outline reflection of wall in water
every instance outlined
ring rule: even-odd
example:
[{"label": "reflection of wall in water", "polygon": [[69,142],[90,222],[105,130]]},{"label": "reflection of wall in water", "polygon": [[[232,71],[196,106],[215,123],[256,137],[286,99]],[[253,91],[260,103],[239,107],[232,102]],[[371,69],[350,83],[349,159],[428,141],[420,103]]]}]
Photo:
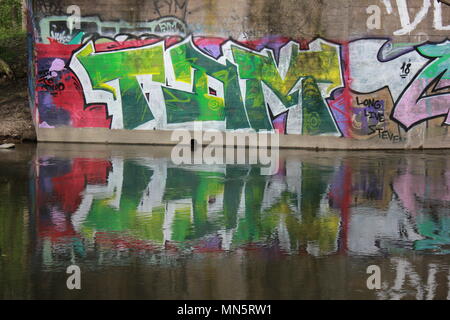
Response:
[{"label": "reflection of wall in water", "polygon": [[[444,253],[449,241],[448,217],[445,213],[445,203],[441,201],[442,210],[421,209],[420,214],[410,215],[411,199],[417,198],[414,188],[400,188],[406,172],[393,175],[376,169],[360,170],[360,175],[348,175],[350,165],[364,169],[364,165],[357,162],[337,162],[337,166],[326,166],[288,158],[277,175],[261,176],[259,167],[246,165],[200,166],[173,166],[164,159],[125,159],[117,157],[110,160],[76,158],[71,161],[54,159],[41,159],[39,167],[38,192],[39,196],[40,236],[56,243],[72,238],[87,245],[76,245],[81,251],[90,250],[93,244],[105,249],[118,250],[140,249],[149,251],[171,249],[192,252],[233,250],[244,247],[273,245],[283,252],[318,255],[346,252],[353,254],[377,254],[399,250],[421,250]],[[365,181],[378,181],[379,191],[374,192],[373,184],[364,194]],[[391,181],[395,192],[383,190]],[[418,209],[422,204],[420,198],[414,204]],[[427,179],[436,179],[431,174]],[[433,197],[429,193],[425,198]],[[355,201],[355,193],[359,200]]]},{"label": "reflection of wall in water", "polygon": [[[41,236],[57,241],[78,235],[101,246],[112,246],[115,240],[125,247],[134,247],[152,249],[171,246],[181,249],[189,248],[200,251],[228,250],[251,245],[264,245],[269,242],[286,252],[307,252],[318,255],[336,252],[340,220],[338,210],[330,207],[327,197],[334,172],[333,168],[319,168],[314,165],[288,160],[283,170],[286,175],[262,176],[257,166],[221,166],[201,168],[197,166],[187,167],[172,166],[165,160],[148,159],[128,160],[114,158],[110,161],[91,159],[74,159],[72,163],[65,161],[59,163],[59,172],[48,171],[57,160],[41,161],[39,183],[43,185],[39,192],[45,198],[54,200],[40,204]],[[79,183],[86,181],[86,185]]]}]

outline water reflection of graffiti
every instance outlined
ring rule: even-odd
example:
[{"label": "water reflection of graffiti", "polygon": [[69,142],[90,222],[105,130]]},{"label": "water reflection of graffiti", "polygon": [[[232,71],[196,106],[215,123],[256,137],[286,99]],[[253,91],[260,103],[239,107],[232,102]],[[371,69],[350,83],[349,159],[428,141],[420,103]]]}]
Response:
[{"label": "water reflection of graffiti", "polygon": [[[433,252],[443,252],[450,253],[449,247],[450,237],[450,216],[449,212],[450,204],[450,172],[448,163],[443,163],[444,170],[438,170],[432,167],[427,167],[421,162],[415,163],[409,162],[407,166],[407,170],[398,176],[393,183],[393,189],[401,200],[402,207],[418,221],[418,230],[425,238],[414,243],[415,248],[422,250],[427,250]],[[427,174],[422,175],[424,170],[427,170]]]},{"label": "water reflection of graffiti", "polygon": [[[39,208],[42,223],[41,236],[63,241],[66,235],[73,236],[74,231],[83,237],[96,238],[99,233],[103,242],[118,235],[123,243],[128,241],[131,248],[136,240],[147,248],[173,247],[179,250],[188,249],[197,251],[228,250],[249,245],[264,246],[267,241],[278,243],[282,251],[310,251],[314,254],[325,254],[337,251],[337,236],[339,229],[339,212],[327,205],[326,193],[334,171],[327,170],[317,185],[317,167],[290,162],[285,169],[293,178],[286,180],[279,176],[268,177],[260,175],[260,168],[249,166],[228,166],[199,170],[195,168],[171,166],[165,159],[157,160],[144,159],[128,160],[117,158],[112,160],[92,159],[75,159],[71,162],[46,159],[40,163],[40,192],[44,196]],[[303,196],[299,197],[300,190],[304,190]]]},{"label": "water reflection of graffiti", "polygon": [[[392,175],[371,169],[353,179],[346,162],[334,167],[288,159],[275,176],[262,176],[258,166],[230,165],[208,167],[194,166],[176,167],[165,159],[140,158],[136,159],[96,159],[76,158],[72,160],[53,158],[40,158],[38,166],[37,191],[38,235],[48,246],[69,249],[75,246],[80,258],[92,251],[94,244],[111,252],[136,250],[155,254],[193,254],[214,251],[219,252],[240,249],[251,250],[272,246],[282,254],[308,254],[316,256],[342,253],[376,255],[393,250],[414,250],[425,253],[448,253],[450,225],[443,200],[435,200],[432,194],[422,194],[423,200],[417,200],[402,186],[404,175]],[[421,205],[425,201],[439,201],[441,209],[428,209]],[[390,186],[389,179],[393,179],[393,193]]]}]

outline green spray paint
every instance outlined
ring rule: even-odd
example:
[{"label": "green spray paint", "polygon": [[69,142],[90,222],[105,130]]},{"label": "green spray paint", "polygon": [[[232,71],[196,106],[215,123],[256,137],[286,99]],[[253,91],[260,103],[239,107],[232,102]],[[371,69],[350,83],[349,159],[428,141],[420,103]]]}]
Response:
[{"label": "green spray paint", "polygon": [[[178,46],[170,50],[170,54],[175,75],[175,80],[187,83],[191,83],[191,70],[194,70],[193,89],[193,93],[170,88],[163,88],[163,91],[165,100],[168,123],[179,123],[191,121],[221,121],[226,120],[226,129],[233,129],[248,128],[249,124],[245,113],[238,80],[237,67],[228,61],[224,65],[216,61],[211,57],[206,56],[195,49],[191,41]],[[208,76],[212,77],[220,81],[223,85],[224,97],[219,97],[210,90],[210,86],[208,82]]]},{"label": "green spray paint", "polygon": [[258,129],[272,130],[272,124],[267,114],[262,85],[262,81],[271,89],[287,109],[299,104],[299,94],[295,87],[302,78],[307,78],[306,85],[315,87],[314,93],[309,92],[303,98],[303,107],[308,118],[310,113],[315,113],[321,116],[324,124],[320,126],[315,130],[307,130],[308,134],[336,133],[337,129],[333,122],[332,117],[316,83],[328,84],[327,93],[342,86],[339,49],[325,43],[321,43],[321,51],[300,51],[297,45],[292,45],[292,52],[285,78],[283,79],[275,63],[275,59],[271,51],[267,51],[268,55],[259,54],[236,46],[231,46],[234,59],[239,68],[240,78],[247,79],[246,96],[246,108],[252,127]]},{"label": "green spray paint", "polygon": [[317,135],[325,133],[338,133],[338,132],[333,119],[324,100],[316,82],[312,77],[306,77],[302,82],[302,110],[303,114],[302,119],[303,124],[302,127],[302,134],[307,135]]},{"label": "green spray paint", "polygon": [[113,93],[116,100],[118,94],[114,88],[107,82],[117,79],[119,80],[120,92],[120,96],[122,100],[123,123],[125,129],[133,129],[144,123],[154,119],[142,90],[141,86],[136,77],[139,75],[151,75],[154,82],[165,83],[164,56],[164,52],[163,43],[155,45],[143,47],[136,49],[127,49],[110,52],[105,52],[101,53],[95,52],[94,44],[90,43],[74,54],[73,59],[77,59],[83,66],[88,74],[93,90],[103,90]]},{"label": "green spray paint", "polygon": [[435,59],[423,70],[419,77],[426,79],[434,79],[438,75],[443,74],[442,79],[450,79],[450,42],[448,41],[441,45],[431,44],[426,44],[418,47],[417,49],[420,54],[429,58]]}]

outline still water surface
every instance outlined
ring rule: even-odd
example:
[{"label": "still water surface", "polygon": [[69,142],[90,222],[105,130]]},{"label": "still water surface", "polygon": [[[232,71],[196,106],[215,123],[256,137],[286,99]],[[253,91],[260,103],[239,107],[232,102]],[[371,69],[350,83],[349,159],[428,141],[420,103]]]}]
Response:
[{"label": "still water surface", "polygon": [[[283,151],[280,156],[278,170],[269,174],[260,165],[197,165],[175,166],[170,159],[170,148],[142,146],[124,146],[40,144],[19,146],[14,150],[0,150],[0,299],[39,299],[379,299],[450,299],[450,151],[402,152],[335,152]],[[82,271],[82,289],[70,291],[66,286],[66,267],[77,264]],[[370,291],[366,285],[369,265],[380,266],[382,289]]]}]

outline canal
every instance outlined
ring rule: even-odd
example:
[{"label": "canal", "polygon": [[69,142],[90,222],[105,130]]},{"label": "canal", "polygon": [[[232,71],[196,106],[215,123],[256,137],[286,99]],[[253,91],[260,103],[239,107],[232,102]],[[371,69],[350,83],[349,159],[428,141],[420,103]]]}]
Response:
[{"label": "canal", "polygon": [[[450,299],[450,151],[381,152],[293,151],[281,151],[275,173],[258,164],[176,165],[171,162],[171,149],[166,147],[71,144],[49,144],[20,144],[13,150],[0,150],[0,299]],[[81,290],[68,290],[66,268],[77,265],[81,272]],[[368,284],[373,268],[379,271],[379,288],[370,288]]]}]

